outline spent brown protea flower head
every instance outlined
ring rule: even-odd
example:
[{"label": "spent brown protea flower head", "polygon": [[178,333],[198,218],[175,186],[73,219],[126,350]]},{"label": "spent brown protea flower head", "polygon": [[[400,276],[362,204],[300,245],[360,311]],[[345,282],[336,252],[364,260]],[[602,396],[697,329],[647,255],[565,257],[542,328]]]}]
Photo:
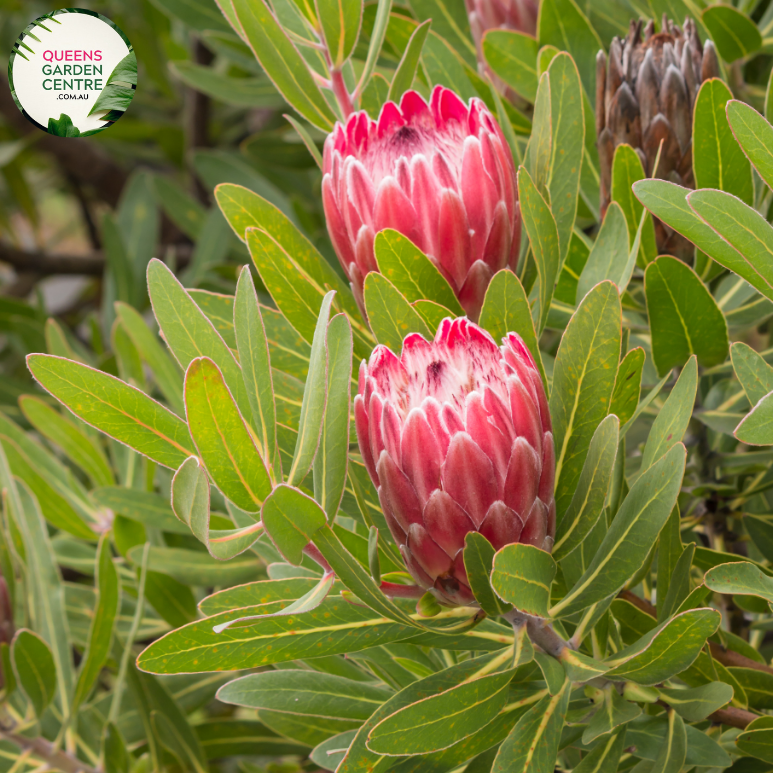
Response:
[{"label": "spent brown protea flower head", "polygon": [[520,541],[550,551],[555,532],[554,476],[555,460],[551,421],[543,383],[530,352],[519,335],[510,332],[499,348],[489,334],[465,318],[443,320],[432,342],[415,333],[405,338],[400,358],[384,346],[376,347],[368,364],[361,364],[358,395],[354,403],[356,428],[362,457],[377,491],[387,523],[414,580],[445,604],[462,605],[473,601],[464,566],[462,550],[467,532],[478,531],[497,549]]},{"label": "spent brown protea flower head", "polygon": [[352,114],[345,125],[337,124],[325,142],[322,189],[324,210],[332,243],[362,309],[364,276],[378,268],[374,253],[375,233],[387,228],[398,230],[427,254],[449,282],[468,315],[477,318],[489,280],[500,269],[517,264],[521,229],[515,173],[511,152],[496,120],[480,99],[471,99],[468,106],[451,90],[437,86],[428,105],[416,91],[405,92],[399,105],[390,101],[383,106],[378,120],[372,120],[365,111]]},{"label": "spent brown protea flower head", "polygon": [[[608,57],[601,50],[597,56],[596,123],[601,172],[601,217],[610,203],[612,166],[616,146],[625,143],[631,145],[639,155],[646,175],[652,175],[661,141],[663,146],[656,173],[657,177],[694,188],[692,165],[692,121],[694,104],[702,81],[720,75],[717,54],[712,42],[701,43],[694,23],[687,18],[682,29],[664,16],[660,33],[656,32],[651,19],[642,32],[642,20],[633,20],[626,40],[613,39]],[[658,248],[662,253],[672,233],[661,224],[657,224]]]}]

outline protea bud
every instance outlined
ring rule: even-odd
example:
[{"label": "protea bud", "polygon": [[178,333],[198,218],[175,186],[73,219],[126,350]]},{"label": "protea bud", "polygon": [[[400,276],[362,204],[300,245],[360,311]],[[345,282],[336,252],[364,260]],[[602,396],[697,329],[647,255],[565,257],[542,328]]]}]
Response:
[{"label": "protea bud", "polygon": [[514,167],[510,150],[495,119],[480,99],[472,99],[467,107],[454,92],[439,86],[433,91],[429,106],[415,90],[404,93],[400,105],[388,101],[375,122],[363,111],[351,115],[345,126],[337,124],[325,143],[322,192],[329,235],[361,307],[363,283],[367,272],[379,270],[374,253],[375,234],[386,227],[396,229],[427,254],[450,283],[467,314],[476,319],[492,274],[507,266],[515,269],[520,241],[520,217]]},{"label": "protea bud", "polygon": [[480,62],[484,62],[481,49],[483,34],[490,29],[499,29],[512,30],[536,36],[539,10],[539,0],[465,0],[471,32],[477,48]]},{"label": "protea bud", "polygon": [[554,478],[555,458],[550,416],[542,381],[531,355],[519,335],[510,332],[499,349],[489,334],[464,318],[443,321],[432,343],[415,333],[405,338],[400,359],[385,346],[376,347],[367,366],[362,363],[354,406],[357,433],[362,457],[377,490],[386,521],[408,568],[417,583],[446,604],[462,605],[473,601],[463,561],[464,536],[473,530],[482,533],[496,549],[521,541],[549,551],[552,547],[555,528]]},{"label": "protea bud", "polygon": [[[646,174],[651,176],[661,141],[663,146],[656,174],[660,178],[670,180],[682,186],[694,187],[692,164],[692,116],[696,98],[703,80],[719,76],[719,66],[715,48],[711,40],[702,45],[693,22],[687,18],[682,29],[663,16],[662,31],[656,34],[651,20],[644,29],[643,40],[641,20],[631,22],[630,31],[625,41],[613,38],[608,59],[602,50],[597,55],[596,121],[601,172],[601,204],[602,216],[610,202],[612,166],[615,148],[625,142],[637,150]],[[668,251],[673,232],[661,223],[655,223],[659,252]]]}]

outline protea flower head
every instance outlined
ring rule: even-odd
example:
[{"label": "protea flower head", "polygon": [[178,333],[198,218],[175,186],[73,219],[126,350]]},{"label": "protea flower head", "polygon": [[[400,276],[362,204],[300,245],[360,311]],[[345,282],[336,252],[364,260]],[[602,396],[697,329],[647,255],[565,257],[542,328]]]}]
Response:
[{"label": "protea flower head", "polygon": [[363,282],[367,273],[378,270],[373,248],[376,233],[385,228],[396,229],[428,255],[450,283],[467,314],[476,319],[490,278],[500,269],[517,264],[521,228],[514,166],[510,150],[495,119],[480,99],[472,99],[468,106],[448,88],[435,87],[428,105],[416,91],[405,92],[399,106],[390,100],[384,105],[376,122],[364,111],[352,114],[345,125],[337,124],[325,142],[322,193],[329,235],[361,307]]},{"label": "protea flower head", "polygon": [[[611,44],[608,60],[602,50],[597,55],[596,119],[601,172],[601,209],[603,214],[610,202],[612,166],[615,148],[625,142],[637,150],[646,174],[651,176],[661,140],[663,146],[656,176],[689,187],[694,187],[692,164],[692,116],[696,98],[703,80],[720,75],[716,51],[711,40],[702,45],[693,22],[686,19],[683,30],[663,16],[661,32],[655,33],[653,20],[646,25],[642,39],[642,20],[632,21],[626,41],[615,38]],[[659,252],[669,251],[669,240],[679,237],[659,221],[656,226]]]},{"label": "protea flower head", "polygon": [[550,551],[555,531],[554,475],[555,459],[550,417],[543,384],[531,354],[518,334],[510,333],[499,348],[490,335],[465,317],[442,322],[432,343],[415,333],[405,338],[401,358],[384,346],[376,347],[367,366],[363,361],[354,405],[356,428],[362,457],[378,492],[385,518],[410,572],[418,584],[445,604],[462,605],[473,601],[464,565],[462,552],[466,533],[477,530],[497,548],[521,541]]}]

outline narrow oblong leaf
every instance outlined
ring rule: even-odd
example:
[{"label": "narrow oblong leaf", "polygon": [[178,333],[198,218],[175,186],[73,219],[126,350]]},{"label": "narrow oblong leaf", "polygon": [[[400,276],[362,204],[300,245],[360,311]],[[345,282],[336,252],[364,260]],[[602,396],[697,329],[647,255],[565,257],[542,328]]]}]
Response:
[{"label": "narrow oblong leaf", "polygon": [[760,354],[743,342],[736,342],[730,348],[731,358],[733,369],[750,403],[754,405],[773,390],[773,369]]},{"label": "narrow oblong leaf", "polygon": [[735,563],[724,563],[710,569],[704,576],[704,582],[707,587],[716,592],[737,595],[755,595],[773,603],[773,579],[762,571],[755,565],[745,561],[739,561]]},{"label": "narrow oblong leaf", "polygon": [[691,722],[695,722],[703,720],[711,714],[726,705],[732,700],[734,691],[732,686],[724,682],[713,682],[690,689],[659,688],[658,692],[667,703],[684,719]]},{"label": "narrow oblong leaf", "polygon": [[727,103],[726,110],[727,118],[736,140],[756,170],[770,188],[773,183],[773,126],[756,110],[751,106],[737,100],[731,100]]},{"label": "narrow oblong leaf", "polygon": [[183,420],[142,392],[112,376],[77,362],[48,355],[34,354],[27,357],[27,364],[32,374],[41,385],[82,420],[113,438],[164,466],[176,469],[194,451],[187,425]]},{"label": "narrow oblong leaf", "polygon": [[502,601],[492,589],[490,579],[496,551],[489,541],[480,533],[471,530],[465,537],[465,544],[463,556],[464,564],[470,587],[476,600],[488,615],[498,615],[510,611],[512,605]]},{"label": "narrow oblong leaf", "polygon": [[595,525],[603,510],[612,478],[619,441],[619,421],[616,415],[610,415],[599,424],[592,438],[576,489],[568,508],[557,526],[552,555],[555,561],[559,561],[577,548]]},{"label": "narrow oblong leaf", "polygon": [[536,362],[544,383],[547,383],[528,298],[520,281],[514,272],[504,269],[495,274],[487,288],[480,316],[479,324],[490,333],[497,343],[501,342],[509,332],[515,332],[520,335]]},{"label": "narrow oblong leaf", "polygon": [[752,260],[712,228],[709,221],[704,222],[691,207],[687,198],[693,191],[663,180],[648,179],[639,181],[633,185],[634,194],[650,212],[691,241],[711,258],[724,267],[735,272],[768,298],[773,299],[773,281],[766,279]]},{"label": "narrow oblong leaf", "polygon": [[476,732],[493,720],[506,704],[509,684],[513,675],[512,669],[468,681],[439,694],[420,701],[401,709],[382,720],[369,733],[367,744],[370,750],[383,755],[396,756],[428,753],[444,749]]},{"label": "narrow oblong leaf", "polygon": [[616,285],[605,280],[588,293],[570,321],[557,351],[550,400],[550,408],[556,452],[556,503],[558,519],[562,517],[574,494],[596,426],[607,416],[615,384],[622,332],[622,311]]},{"label": "narrow oblong leaf", "polygon": [[619,286],[629,255],[629,233],[626,218],[620,205],[613,201],[608,208],[601,228],[597,236],[577,285],[577,304],[581,301],[590,290],[601,281],[610,280]]},{"label": "narrow oblong leaf", "polygon": [[115,620],[120,608],[121,591],[117,571],[113,563],[109,537],[106,533],[101,539],[97,551],[95,586],[97,590],[97,603],[89,632],[88,643],[79,671],[73,698],[72,712],[76,713],[82,702],[87,699],[109,655],[112,641]]},{"label": "narrow oblong leaf", "polygon": [[352,364],[352,337],[351,328],[346,315],[338,314],[329,323],[327,332],[328,366],[327,397],[319,448],[314,460],[314,496],[331,521],[335,517],[343,497],[347,474],[349,443],[349,426],[351,394],[350,387]]},{"label": "narrow oblong leaf", "polygon": [[566,678],[562,687],[556,694],[546,696],[528,710],[519,720],[499,749],[492,768],[493,773],[551,773],[554,767],[571,691],[571,682]]},{"label": "narrow oblong leaf", "polygon": [[538,89],[537,57],[540,46],[538,40],[532,36],[519,31],[502,29],[491,29],[486,31],[483,37],[482,47],[486,62],[495,75],[530,102],[534,102]]},{"label": "narrow oblong leaf", "polygon": [[172,509],[179,520],[188,526],[191,532],[204,544],[208,544],[209,532],[210,508],[210,492],[207,474],[197,457],[189,457],[176,472],[172,481],[171,500]]},{"label": "narrow oblong leaf", "polygon": [[686,459],[686,449],[680,442],[642,475],[634,484],[619,510],[590,565],[567,595],[550,610],[551,616],[565,616],[581,610],[618,592],[642,565],[675,504],[681,485]]},{"label": "narrow oblong leaf", "polygon": [[618,416],[621,426],[625,425],[633,417],[639,402],[645,355],[643,348],[638,347],[627,353],[619,365],[613,395],[608,413]]},{"label": "narrow oblong leaf", "polygon": [[266,331],[249,268],[245,266],[240,273],[234,302],[233,321],[242,374],[252,411],[252,415],[257,437],[260,443],[264,459],[270,466],[275,453],[276,439],[276,411],[269,353]]},{"label": "narrow oblong leaf", "polygon": [[287,477],[287,483],[292,486],[301,483],[311,468],[318,448],[323,428],[327,395],[329,357],[327,336],[329,315],[335,291],[329,291],[322,300],[312,344],[308,376],[304,390],[299,422],[298,434],[292,464]]},{"label": "narrow oblong leaf", "polygon": [[749,414],[743,419],[734,432],[734,436],[739,440],[750,445],[773,445],[773,391],[757,403]]},{"label": "narrow oblong leaf", "polygon": [[389,88],[388,99],[397,103],[404,92],[408,91],[412,86],[418,67],[423,47],[431,26],[432,20],[428,19],[416,27],[409,40]]},{"label": "narrow oblong leaf", "polygon": [[271,482],[267,468],[217,365],[210,358],[202,357],[193,360],[188,367],[185,383],[185,397],[187,417],[199,455],[215,483],[225,496],[240,508],[249,512],[257,512],[271,490]]},{"label": "narrow oblong leaf", "polygon": [[57,686],[56,666],[51,650],[45,640],[29,629],[21,629],[15,635],[11,643],[11,659],[17,684],[32,705],[36,716],[40,718],[53,699]]},{"label": "narrow oblong leaf", "polygon": [[262,68],[272,80],[279,91],[298,112],[311,123],[322,130],[329,131],[334,123],[335,117],[305,61],[264,0],[230,0],[247,42]]},{"label": "narrow oblong leaf", "polygon": [[674,387],[652,425],[642,457],[641,470],[645,471],[652,463],[660,458],[674,445],[682,440],[692,415],[698,384],[698,370],[696,357],[692,356],[683,369]]},{"label": "narrow oblong leaf", "polygon": [[720,623],[720,614],[714,609],[694,609],[678,614],[631,645],[615,654],[606,664],[612,667],[606,674],[607,678],[628,679],[642,685],[656,685],[685,670],[695,661],[709,636],[715,632]]},{"label": "narrow oblong leaf", "polygon": [[548,314],[560,263],[560,252],[556,222],[544,197],[525,167],[520,167],[518,174],[519,199],[524,227],[528,235],[539,277],[539,301],[534,310],[537,334],[541,334],[547,321]]},{"label": "narrow oblong leaf", "polygon": [[729,63],[753,53],[762,47],[763,39],[754,21],[748,16],[732,6],[724,5],[716,5],[704,9],[701,15],[702,20],[709,32],[722,59]]},{"label": "narrow oblong leaf", "polygon": [[733,136],[726,114],[726,105],[733,98],[730,90],[722,80],[713,77],[702,84],[695,102],[693,124],[693,166],[697,188],[715,188],[736,196],[749,205],[753,204],[754,189],[750,163]]},{"label": "narrow oblong leaf", "polygon": [[385,229],[376,235],[374,249],[380,273],[390,281],[401,294],[411,303],[421,300],[429,300],[434,301],[453,311],[457,315],[463,315],[464,311],[458,301],[451,286],[432,261],[406,237],[392,229]]}]

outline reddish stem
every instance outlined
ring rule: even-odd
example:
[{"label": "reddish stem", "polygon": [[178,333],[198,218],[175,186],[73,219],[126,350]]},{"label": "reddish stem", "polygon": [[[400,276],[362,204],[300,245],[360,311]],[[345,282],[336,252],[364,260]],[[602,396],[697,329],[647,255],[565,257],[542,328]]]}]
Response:
[{"label": "reddish stem", "polygon": [[414,585],[405,585],[383,581],[380,586],[380,590],[386,595],[390,597],[417,599],[422,597],[425,592],[421,587]]},{"label": "reddish stem", "polygon": [[354,110],[351,97],[345,84],[342,71],[338,69],[331,69],[331,77],[332,89],[334,93],[345,118],[347,118]]},{"label": "reddish stem", "polygon": [[303,548],[303,552],[322,567],[327,572],[332,572],[332,569],[317,547],[313,543],[309,543]]}]

